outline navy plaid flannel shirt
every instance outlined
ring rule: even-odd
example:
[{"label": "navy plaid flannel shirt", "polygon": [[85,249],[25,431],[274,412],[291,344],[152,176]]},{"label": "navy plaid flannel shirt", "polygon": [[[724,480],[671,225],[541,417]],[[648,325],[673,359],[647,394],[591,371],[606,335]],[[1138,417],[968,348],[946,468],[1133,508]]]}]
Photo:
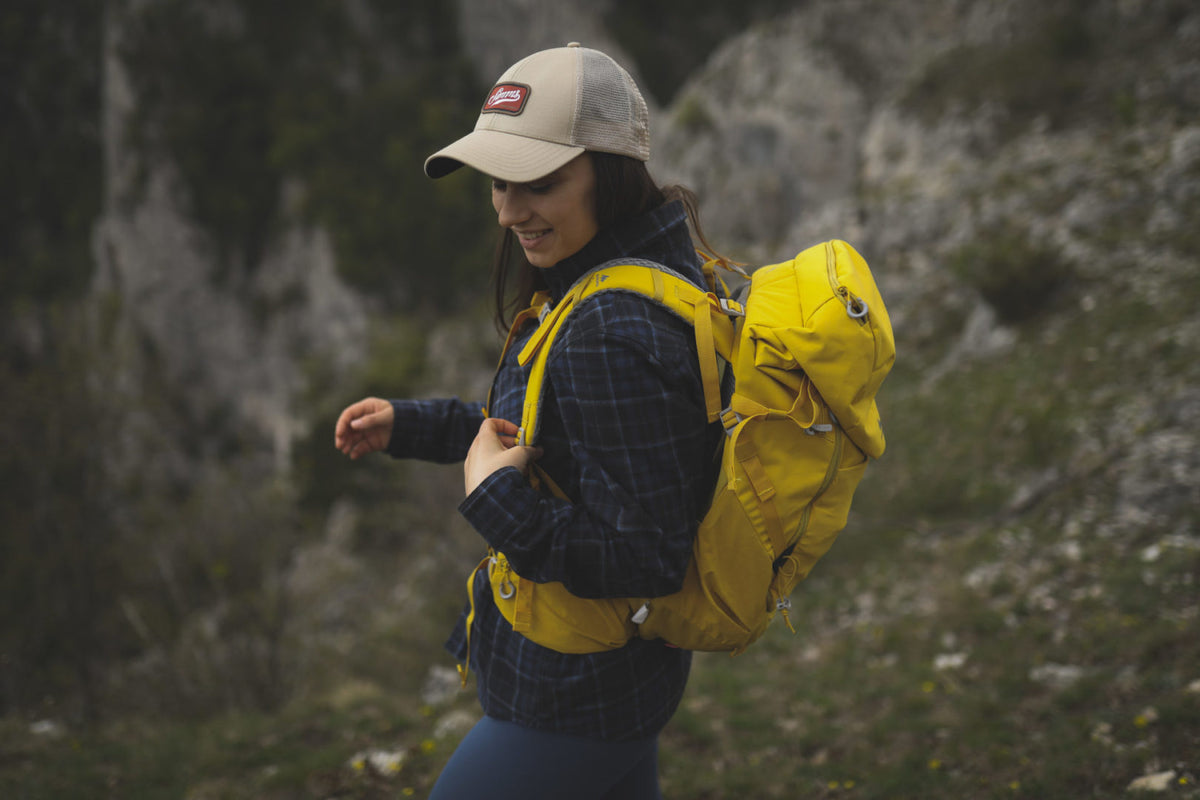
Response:
[{"label": "navy plaid flannel shirt", "polygon": [[[555,343],[549,360],[538,445],[545,450],[539,463],[573,501],[567,502],[536,491],[514,467],[495,472],[460,504],[460,511],[490,546],[504,552],[519,574],[538,582],[561,581],[571,592],[584,597],[658,596],[678,591],[687,568],[697,524],[707,508],[715,478],[714,456],[721,428],[707,422],[691,326],[643,297],[610,291],[596,296],[575,309]],[[471,635],[470,657],[484,713],[529,727],[606,740],[629,740],[656,736],[677,708],[686,684],[692,654],[655,641],[635,639],[623,648],[598,654],[566,655],[541,647],[513,631],[493,603],[485,572],[475,580],[475,619]],[[543,273],[554,298],[560,297],[580,275],[611,258],[641,258],[663,263],[703,287],[704,283],[680,203],[670,203],[644,216],[601,232],[583,250]],[[450,463],[464,458],[483,418],[481,404],[447,400],[393,401],[396,413],[389,454]],[[489,413],[519,424],[528,370],[516,364],[516,355],[535,327],[531,324],[517,336],[496,376]],[[466,657],[464,613],[446,646],[461,661]]]}]

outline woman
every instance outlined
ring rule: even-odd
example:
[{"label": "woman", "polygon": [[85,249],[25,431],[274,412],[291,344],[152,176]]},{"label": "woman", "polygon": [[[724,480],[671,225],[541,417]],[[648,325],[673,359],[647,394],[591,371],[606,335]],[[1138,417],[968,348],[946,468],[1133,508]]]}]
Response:
[{"label": "woman", "polygon": [[[572,312],[550,355],[537,448],[514,445],[528,374],[515,360],[536,322],[517,327],[496,377],[486,420],[479,404],[456,400],[388,401],[370,397],[345,409],[336,425],[336,446],[353,459],[374,451],[444,463],[464,460],[466,497],[459,509],[489,546],[505,553],[517,573],[538,582],[559,581],[583,597],[660,596],[678,591],[689,563],[692,541],[713,489],[712,461],[721,427],[707,423],[691,326],[642,297],[612,292],[598,295]],[[670,200],[648,174],[649,140],[645,103],[629,75],[607,55],[574,44],[530,55],[509,69],[490,92],[473,132],[428,158],[424,169],[434,179],[466,164],[492,177],[493,204],[504,232],[494,275],[499,319],[527,305],[535,289],[560,298],[578,277],[611,258],[652,259],[702,286],[704,278],[686,226],[693,204]],[[489,797],[658,798],[657,736],[682,699],[691,653],[637,638],[619,650],[573,656],[544,648],[515,633],[496,607],[484,573],[476,580],[469,656],[485,716],[460,745],[434,788],[433,798]],[[534,459],[572,501],[535,490],[526,475]],[[465,615],[446,646],[461,661],[468,658]],[[518,271],[516,303],[504,304],[510,266]]]}]

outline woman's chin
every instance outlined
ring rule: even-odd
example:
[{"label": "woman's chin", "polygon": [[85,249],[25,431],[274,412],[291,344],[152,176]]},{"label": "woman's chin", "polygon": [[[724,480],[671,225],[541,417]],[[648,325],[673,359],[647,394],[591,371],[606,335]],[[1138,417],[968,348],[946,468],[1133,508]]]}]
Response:
[{"label": "woman's chin", "polygon": [[530,265],[536,268],[545,268],[553,266],[547,255],[538,250],[524,249],[525,256]]}]

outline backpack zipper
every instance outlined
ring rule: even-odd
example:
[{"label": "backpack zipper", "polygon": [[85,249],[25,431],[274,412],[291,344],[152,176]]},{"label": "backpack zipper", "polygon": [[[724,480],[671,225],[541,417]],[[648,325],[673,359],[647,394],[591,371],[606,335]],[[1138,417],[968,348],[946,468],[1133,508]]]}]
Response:
[{"label": "backpack zipper", "polygon": [[839,280],[836,270],[836,256],[831,242],[825,244],[827,259],[827,272],[828,280],[832,293],[841,299],[848,315],[853,319],[861,320],[867,316],[869,309],[867,303],[855,295],[843,284]]},{"label": "backpack zipper", "polygon": [[[828,489],[836,478],[841,459],[843,449],[844,433],[836,423],[833,427],[834,439],[834,450],[825,477],[812,498],[803,511],[801,521],[798,527],[798,534],[778,558],[773,566],[776,577],[772,585],[777,587],[778,574],[786,562],[806,532],[810,518],[812,508]],[[783,596],[775,587],[775,610],[780,611],[789,629],[795,633],[789,614],[791,602],[789,597]]]}]

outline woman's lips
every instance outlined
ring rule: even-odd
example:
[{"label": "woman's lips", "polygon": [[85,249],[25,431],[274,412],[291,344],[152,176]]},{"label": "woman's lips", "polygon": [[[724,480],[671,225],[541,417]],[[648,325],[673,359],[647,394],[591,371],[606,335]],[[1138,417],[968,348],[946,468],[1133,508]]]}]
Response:
[{"label": "woman's lips", "polygon": [[530,249],[535,247],[546,238],[549,233],[549,229],[526,232],[517,232],[518,239],[523,248]]}]

